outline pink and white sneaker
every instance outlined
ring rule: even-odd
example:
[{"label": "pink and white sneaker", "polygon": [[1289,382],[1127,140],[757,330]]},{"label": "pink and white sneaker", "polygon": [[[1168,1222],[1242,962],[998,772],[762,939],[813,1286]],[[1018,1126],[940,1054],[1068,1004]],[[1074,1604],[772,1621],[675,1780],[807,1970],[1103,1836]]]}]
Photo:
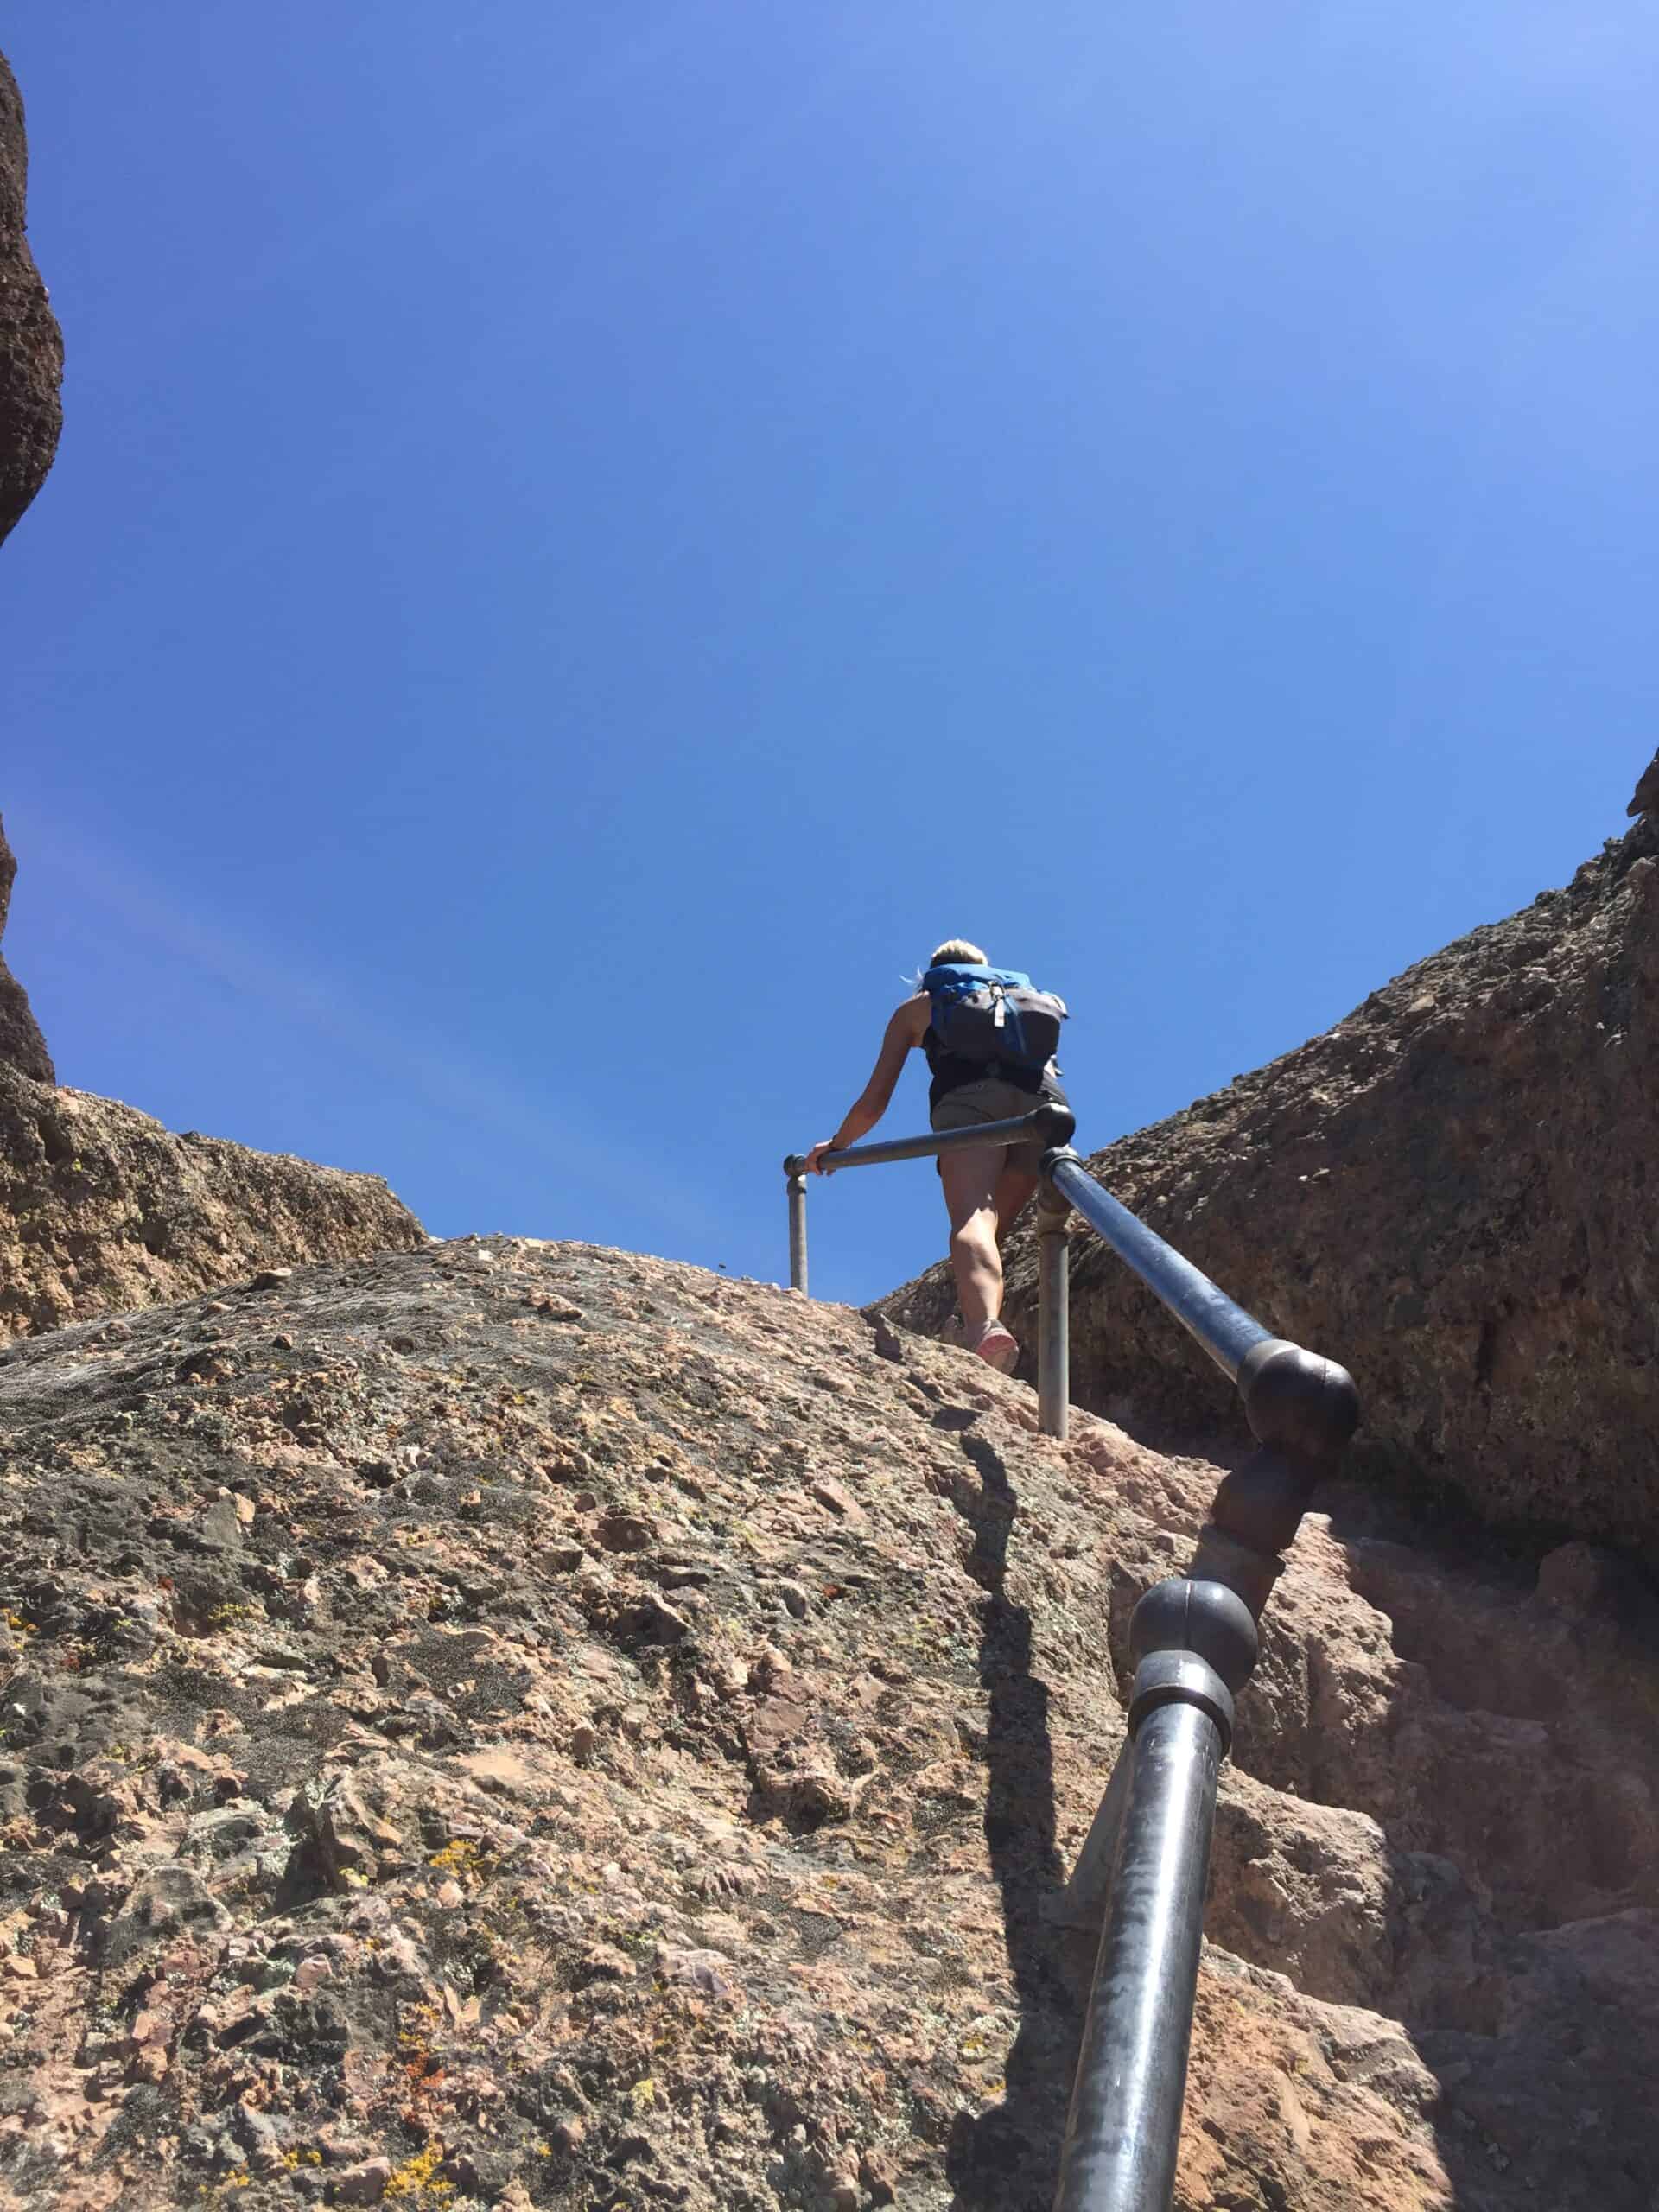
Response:
[{"label": "pink and white sneaker", "polygon": [[999,1319],[992,1319],[982,1324],[977,1332],[970,1327],[964,1330],[963,1341],[966,1346],[1001,1374],[1012,1373],[1020,1357],[1020,1347],[1016,1339]]}]

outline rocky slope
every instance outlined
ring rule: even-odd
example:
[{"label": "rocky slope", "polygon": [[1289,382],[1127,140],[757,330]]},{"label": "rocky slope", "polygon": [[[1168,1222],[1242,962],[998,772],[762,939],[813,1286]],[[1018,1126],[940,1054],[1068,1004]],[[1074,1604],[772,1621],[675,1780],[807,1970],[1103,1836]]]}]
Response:
[{"label": "rocky slope", "polygon": [[[0,1357],[7,1684],[0,1701],[0,2202],[22,2207],[346,2204],[464,2207],[1047,2212],[1087,1953],[1047,1912],[1120,1740],[1126,1618],[1140,1590],[1185,1559],[1217,1469],[1150,1452],[1086,1414],[1066,1446],[1036,1435],[1031,1393],[956,1351],[773,1290],[591,1248],[512,1241],[431,1247],[16,1344]],[[1295,1548],[1224,1787],[1179,2197],[1182,2212],[1650,2212],[1659,2185],[1650,2083],[1659,2056],[1659,1670],[1652,1600],[1581,1546],[1510,1584],[1409,1549],[1335,1493]]]},{"label": "rocky slope", "polygon": [[418,1247],[426,1242],[421,1225],[379,1178],[344,1172],[191,1133],[177,1136],[132,1108],[73,1090],[48,1088],[0,1065],[0,1339],[116,1309],[141,1306],[245,1280],[257,1271],[300,1261]]},{"label": "rocky slope", "polygon": [[[1089,1160],[1107,1186],[1276,1330],[1344,1360],[1358,1378],[1368,1422],[1356,1459],[1375,1475],[1452,1487],[1484,1517],[1628,1545],[1659,1560],[1659,822],[1647,813],[1561,889],[1416,964],[1325,1033],[1171,1119],[1124,1138]],[[1227,1388],[1090,1232],[1073,1243],[1073,1395],[1153,1435],[1160,1422],[1192,1432],[1224,1418]],[[1010,1320],[1035,1348],[1035,1235],[1028,1221],[1010,1243]],[[911,1325],[938,1332],[954,1300],[940,1268],[883,1303]]]},{"label": "rocky slope", "polygon": [[60,429],[61,337],[25,238],[27,156],[21,94],[3,56],[0,54],[0,540],[4,538],[30,502],[51,465]]}]

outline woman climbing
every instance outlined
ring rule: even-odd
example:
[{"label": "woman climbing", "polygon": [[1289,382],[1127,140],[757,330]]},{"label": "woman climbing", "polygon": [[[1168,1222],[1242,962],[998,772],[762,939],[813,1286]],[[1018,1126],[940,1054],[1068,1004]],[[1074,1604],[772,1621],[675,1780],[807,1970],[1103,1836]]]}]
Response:
[{"label": "woman climbing", "polygon": [[[871,1077],[831,1138],[814,1146],[806,1159],[809,1172],[823,1173],[823,1155],[854,1144],[876,1125],[887,1109],[908,1052],[919,1047],[931,1068],[931,1127],[936,1133],[1010,1119],[1028,1113],[1043,1099],[1067,1104],[1052,1058],[1066,1010],[1061,999],[1035,989],[1024,974],[989,968],[982,950],[955,938],[936,948],[915,991],[891,1016]],[[1035,1142],[967,1147],[941,1154],[937,1162],[950,1225],[950,1255],[957,1282],[964,1344],[1001,1371],[1011,1372],[1019,1357],[1019,1344],[1000,1319],[1003,1295],[1001,1243],[1037,1185],[1042,1146]]]}]

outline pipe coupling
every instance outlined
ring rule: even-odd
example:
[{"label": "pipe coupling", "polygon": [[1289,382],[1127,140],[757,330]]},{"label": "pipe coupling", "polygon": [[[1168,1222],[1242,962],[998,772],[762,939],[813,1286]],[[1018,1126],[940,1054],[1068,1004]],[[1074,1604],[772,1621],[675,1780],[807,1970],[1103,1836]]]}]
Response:
[{"label": "pipe coupling", "polygon": [[1166,1650],[1152,1652],[1141,1660],[1136,1670],[1128,1714],[1128,1730],[1132,1738],[1149,1712],[1166,1704],[1182,1702],[1195,1705],[1209,1715],[1218,1729],[1224,1758],[1231,1746],[1234,1722],[1234,1699],[1219,1675],[1194,1652]]}]

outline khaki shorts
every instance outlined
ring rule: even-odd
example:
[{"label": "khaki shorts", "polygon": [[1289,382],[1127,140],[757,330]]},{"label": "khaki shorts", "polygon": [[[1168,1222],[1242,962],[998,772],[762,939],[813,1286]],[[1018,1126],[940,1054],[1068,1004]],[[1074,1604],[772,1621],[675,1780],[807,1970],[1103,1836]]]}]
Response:
[{"label": "khaki shorts", "polygon": [[[1066,1103],[1055,1085],[1035,1095],[1002,1078],[991,1076],[954,1089],[944,1094],[931,1115],[931,1127],[937,1133],[1022,1116],[1047,1102]],[[1004,1147],[1006,1166],[1037,1176],[1045,1145],[1039,1141]]]}]

